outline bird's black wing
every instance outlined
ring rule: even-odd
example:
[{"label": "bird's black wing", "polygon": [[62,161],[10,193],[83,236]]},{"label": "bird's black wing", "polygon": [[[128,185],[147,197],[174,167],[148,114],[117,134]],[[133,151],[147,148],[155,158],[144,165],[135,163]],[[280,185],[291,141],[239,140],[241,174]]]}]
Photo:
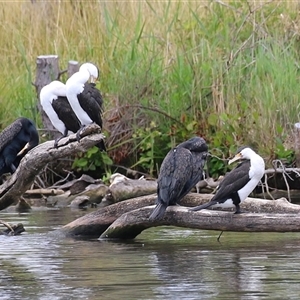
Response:
[{"label": "bird's black wing", "polygon": [[222,180],[217,189],[217,191],[213,198],[208,202],[199,206],[191,208],[192,211],[196,211],[207,208],[215,204],[220,203],[224,203],[226,200],[231,198],[233,201],[237,194],[238,190],[245,186],[250,179],[249,176],[250,161],[247,160],[242,162],[235,168],[232,171],[225,175],[224,179]]},{"label": "bird's black wing", "polygon": [[166,205],[175,205],[186,183],[190,178],[192,174],[193,168],[193,162],[192,155],[190,151],[184,148],[174,148],[168,153],[163,162],[161,166],[160,172],[158,178],[158,198],[157,203],[163,203]]},{"label": "bird's black wing", "polygon": [[79,120],[70,105],[69,102],[66,97],[58,97],[57,99],[52,101],[52,105],[54,110],[57,114],[59,119],[64,123],[67,129],[67,130],[71,131],[75,134],[80,128],[81,124]]},{"label": "bird's black wing", "polygon": [[196,136],[196,137],[191,138],[188,140],[179,144],[176,148],[184,148],[190,150],[192,154],[192,167],[193,169],[192,174],[188,181],[186,183],[181,193],[178,201],[186,195],[202,178],[203,174],[203,170],[206,160],[207,155],[208,147],[204,139],[200,137]]},{"label": "bird's black wing", "polygon": [[219,185],[219,186],[215,195],[211,200],[211,201],[215,201],[217,202],[227,200],[230,196],[231,194],[235,193],[239,190],[244,186],[245,186],[250,179],[249,177],[250,161],[246,160],[242,162],[235,168],[227,174],[226,174],[224,178]]},{"label": "bird's black wing", "polygon": [[187,195],[190,191],[203,177],[203,170],[206,160],[207,156],[207,152],[192,152],[193,168],[192,176],[191,177],[186,183],[182,191],[178,200],[182,199],[185,195]]},{"label": "bird's black wing", "polygon": [[102,112],[103,108],[102,106],[103,102],[101,93],[100,92],[95,86],[95,84],[90,83],[86,83],[84,86],[84,90],[79,94],[77,95],[78,99],[79,102],[84,111],[88,114],[92,121],[99,125],[102,129]]},{"label": "bird's black wing", "polygon": [[103,98],[101,93],[99,89],[97,88],[95,83],[86,83],[84,87],[89,94],[90,92],[92,99],[93,97],[98,104],[101,110],[101,113],[103,113]]},{"label": "bird's black wing", "polygon": [[22,123],[21,118],[20,118],[16,120],[4,129],[0,134],[0,153],[6,146],[6,145],[10,143],[18,134],[22,128]]}]

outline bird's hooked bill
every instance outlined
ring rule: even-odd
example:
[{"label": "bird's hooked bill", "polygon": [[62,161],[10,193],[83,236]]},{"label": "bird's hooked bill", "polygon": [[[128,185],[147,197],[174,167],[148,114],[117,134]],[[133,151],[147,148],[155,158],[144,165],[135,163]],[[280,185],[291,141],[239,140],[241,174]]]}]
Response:
[{"label": "bird's hooked bill", "polygon": [[23,154],[29,147],[29,143],[25,143],[27,144],[18,152],[17,156],[19,156]]},{"label": "bird's hooked bill", "polygon": [[96,83],[97,79],[97,77],[94,77],[92,74],[90,78],[91,83]]},{"label": "bird's hooked bill", "polygon": [[242,159],[242,155],[240,152],[238,153],[230,160],[229,161],[228,163],[229,165],[238,160]]}]

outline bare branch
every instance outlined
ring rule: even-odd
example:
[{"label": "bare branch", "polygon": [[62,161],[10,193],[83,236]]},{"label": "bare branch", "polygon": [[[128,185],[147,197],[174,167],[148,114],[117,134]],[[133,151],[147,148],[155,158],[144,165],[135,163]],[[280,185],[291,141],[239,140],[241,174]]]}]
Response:
[{"label": "bare branch", "polygon": [[60,140],[58,148],[54,148],[54,141],[49,141],[39,145],[31,150],[22,160],[17,170],[5,183],[0,186],[0,210],[4,209],[12,204],[19,199],[22,194],[27,190],[28,190],[35,178],[44,167],[48,163],[62,157],[69,156],[79,152],[86,152],[87,150],[101,141],[104,137],[99,126],[95,124],[93,124],[86,127],[82,135],[84,137],[78,142],[75,134],[69,136]]}]

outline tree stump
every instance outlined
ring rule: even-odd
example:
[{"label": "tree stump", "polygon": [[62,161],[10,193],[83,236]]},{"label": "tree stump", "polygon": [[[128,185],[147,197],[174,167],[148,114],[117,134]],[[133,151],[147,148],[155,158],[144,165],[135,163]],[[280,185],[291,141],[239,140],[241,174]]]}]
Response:
[{"label": "tree stump", "polygon": [[70,60],[68,63],[68,67],[67,74],[68,78],[69,78],[75,73],[79,71],[79,63],[78,61]]},{"label": "tree stump", "polygon": [[56,139],[62,135],[55,129],[50,120],[46,114],[43,110],[41,105],[39,99],[40,92],[43,87],[59,77],[60,72],[59,67],[59,59],[57,55],[42,55],[37,57],[36,64],[36,76],[35,85],[37,96],[37,106],[40,113],[43,125],[46,130],[51,138]]}]

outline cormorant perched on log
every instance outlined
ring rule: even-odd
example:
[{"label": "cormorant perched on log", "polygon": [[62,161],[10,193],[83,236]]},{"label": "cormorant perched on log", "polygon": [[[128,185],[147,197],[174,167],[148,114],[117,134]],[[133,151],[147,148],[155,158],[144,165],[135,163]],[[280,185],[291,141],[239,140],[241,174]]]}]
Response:
[{"label": "cormorant perched on log", "polygon": [[[97,67],[91,63],[83,63],[78,72],[74,73],[66,82],[66,95],[71,106],[81,123],[81,129],[85,126],[90,124],[94,122],[102,128],[102,123],[103,101],[102,96],[100,92],[96,87],[95,82],[97,80],[99,73]],[[77,131],[77,136],[79,139],[81,130]],[[102,140],[103,150],[105,150],[105,146]],[[89,79],[91,82],[89,83]]]},{"label": "cormorant perched on log", "polygon": [[207,208],[213,205],[223,207],[230,207],[235,206],[236,209],[235,214],[241,213],[240,207],[240,203],[246,199],[249,195],[255,188],[263,176],[265,171],[265,164],[263,158],[260,156],[249,147],[242,147],[238,149],[237,153],[234,158],[229,161],[229,165],[230,164],[238,160],[244,160],[227,174],[218,186],[217,191],[213,198],[207,203],[190,209],[193,211],[196,211]]},{"label": "cormorant perched on log", "polygon": [[155,208],[149,218],[151,220],[159,219],[163,217],[166,209],[169,205],[175,205],[195,186],[198,181],[202,179],[203,173],[203,168],[206,161],[208,148],[204,139],[199,137],[193,137],[174,148],[167,154],[163,161],[158,178],[157,197],[157,203]]},{"label": "cormorant perched on log", "polygon": [[14,173],[19,164],[21,160],[26,154],[31,149],[38,145],[39,141],[39,136],[34,123],[30,120],[26,118],[22,117],[16,120],[2,131],[0,134],[0,175],[10,172],[10,173]]},{"label": "cormorant perched on log", "polygon": [[40,94],[40,102],[43,109],[49,118],[52,124],[63,136],[55,140],[54,147],[57,147],[59,140],[64,137],[71,133],[77,133],[81,127],[81,123],[72,109],[68,100],[66,96],[66,85],[59,81],[55,80],[50,83],[42,88]]}]

